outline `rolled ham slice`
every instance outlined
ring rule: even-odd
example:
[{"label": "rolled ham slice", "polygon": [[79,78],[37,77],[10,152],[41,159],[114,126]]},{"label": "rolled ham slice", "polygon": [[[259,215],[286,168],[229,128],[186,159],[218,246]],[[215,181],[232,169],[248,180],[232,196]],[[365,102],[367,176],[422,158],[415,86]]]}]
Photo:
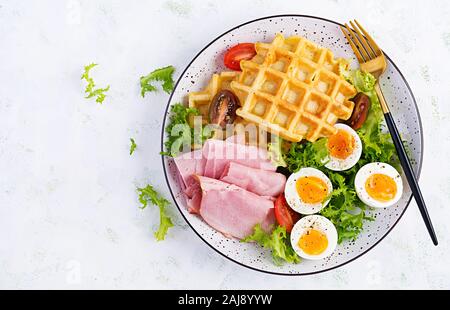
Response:
[{"label": "rolled ham slice", "polygon": [[180,175],[183,182],[184,187],[188,187],[191,181],[191,177],[194,175],[203,175],[206,162],[206,160],[203,156],[203,152],[202,149],[191,152],[182,154],[174,158],[174,161],[176,165]]},{"label": "rolled ham slice", "polygon": [[267,196],[278,197],[284,190],[286,181],[286,177],[282,174],[270,171],[252,168],[233,162],[229,162],[226,166],[221,176],[220,180],[237,186],[261,196]]},{"label": "rolled ham slice", "polygon": [[235,237],[241,239],[253,233],[253,229],[255,225],[260,224],[267,232],[275,222],[274,211],[274,205],[271,200],[257,195],[232,184],[227,183],[207,177],[195,176],[196,182],[193,182],[186,192],[191,208],[200,214],[203,219],[212,227],[229,237]]}]

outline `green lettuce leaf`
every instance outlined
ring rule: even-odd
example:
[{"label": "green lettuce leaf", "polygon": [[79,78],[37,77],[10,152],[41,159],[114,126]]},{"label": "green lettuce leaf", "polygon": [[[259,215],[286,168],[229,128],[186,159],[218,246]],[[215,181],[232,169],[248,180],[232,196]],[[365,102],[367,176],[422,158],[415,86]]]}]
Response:
[{"label": "green lettuce leaf", "polygon": [[281,149],[283,141],[280,137],[277,137],[275,141],[273,142],[268,143],[267,147],[268,151],[269,158],[273,164],[277,167],[287,167],[287,163],[285,161],[283,157],[282,151]]},{"label": "green lettuce leaf", "polygon": [[141,188],[136,188],[139,195],[139,200],[141,204],[141,209],[145,209],[149,203],[158,207],[160,214],[160,222],[158,230],[154,234],[157,241],[161,241],[165,239],[166,234],[169,228],[174,226],[170,217],[166,213],[166,209],[171,203],[158,193],[150,184],[145,187]]},{"label": "green lettuce leaf", "polygon": [[212,133],[208,128],[210,127],[202,126],[200,134],[196,134],[189,122],[190,118],[201,115],[197,109],[187,107],[180,103],[176,103],[171,108],[171,113],[168,124],[165,129],[168,135],[168,139],[165,143],[165,151],[161,153],[163,155],[175,157],[181,153],[185,146],[200,145],[209,138],[210,138]]},{"label": "green lettuce leaf", "polygon": [[328,155],[327,142],[329,141],[326,139],[321,139],[314,143],[292,143],[289,150],[283,156],[288,168],[292,172],[296,172],[305,167],[322,167],[326,162]]},{"label": "green lettuce leaf", "polygon": [[261,228],[259,224],[254,227],[254,233],[251,235],[243,239],[242,242],[255,242],[267,249],[271,250],[273,260],[276,265],[281,265],[285,262],[292,263],[300,263],[300,258],[295,252],[291,245],[290,240],[285,228],[280,226],[276,227],[271,233],[268,233]]},{"label": "green lettuce leaf", "polygon": [[354,70],[349,72],[348,72],[345,77],[357,90],[359,92],[369,93],[373,91],[376,83],[376,79],[372,74],[359,70]]},{"label": "green lettuce leaf", "polygon": [[109,84],[107,87],[103,88],[99,88],[95,89],[95,82],[89,74],[91,69],[98,65],[99,64],[93,63],[90,64],[84,67],[84,72],[81,77],[81,79],[86,81],[88,84],[86,85],[85,92],[87,95],[84,97],[87,99],[94,97],[96,97],[96,102],[102,104],[106,96],[105,92],[107,92],[110,88]]},{"label": "green lettuce leaf", "polygon": [[147,75],[140,78],[141,92],[142,97],[145,97],[145,92],[152,92],[157,91],[156,86],[151,82],[162,82],[162,88],[166,93],[170,94],[174,87],[173,74],[176,69],[172,66],[168,66],[166,67],[160,68],[153,71]]},{"label": "green lettuce leaf", "polygon": [[[321,215],[327,217],[335,226],[338,232],[338,244],[347,239],[353,240],[359,235],[363,228],[363,220],[372,220],[372,217],[366,215],[365,206],[358,198],[352,182],[343,175],[336,172],[328,172],[328,175],[333,185],[334,190],[333,190],[329,204],[321,211]],[[349,177],[352,178],[353,174]]]},{"label": "green lettuce leaf", "polygon": [[134,139],[132,138],[130,138],[131,145],[130,146],[130,153],[129,153],[131,156],[137,147],[137,144],[136,144]]},{"label": "green lettuce leaf", "polygon": [[371,105],[367,119],[358,133],[364,145],[364,154],[367,162],[372,162],[377,161],[391,163],[395,166],[398,166],[395,149],[389,133],[382,130],[384,123],[384,116],[375,89],[376,80],[374,76],[369,73],[364,72],[360,70],[356,70],[351,72],[347,78],[355,87],[357,91],[365,93],[370,99]]}]

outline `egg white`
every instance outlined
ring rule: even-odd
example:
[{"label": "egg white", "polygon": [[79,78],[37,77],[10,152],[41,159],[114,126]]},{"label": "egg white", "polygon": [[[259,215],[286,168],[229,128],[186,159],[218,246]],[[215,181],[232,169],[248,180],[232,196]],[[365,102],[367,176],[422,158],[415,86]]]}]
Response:
[{"label": "egg white", "polygon": [[[294,226],[292,230],[290,238],[292,247],[299,256],[305,259],[312,260],[319,260],[327,257],[331,255],[334,251],[337,245],[338,238],[338,234],[336,229],[332,222],[326,218],[322,216],[318,215],[312,215],[304,217],[297,222]],[[298,242],[303,235],[310,229],[314,229],[319,231],[325,235],[328,241],[328,245],[324,252],[318,255],[311,255],[306,253],[298,246]]]},{"label": "egg white", "polygon": [[326,168],[333,171],[344,171],[352,168],[358,162],[361,157],[362,153],[362,143],[360,138],[355,130],[348,126],[344,124],[336,124],[334,127],[337,129],[343,130],[350,134],[355,140],[355,147],[350,155],[345,159],[341,159],[334,157],[330,155],[324,160]]},{"label": "egg white", "polygon": [[[355,179],[355,186],[356,192],[360,200],[367,205],[374,208],[386,208],[395,205],[400,199],[403,193],[403,183],[402,179],[400,175],[396,169],[390,165],[385,163],[375,162],[377,163],[370,163],[362,167],[357,173]],[[397,188],[397,192],[395,197],[391,200],[387,202],[383,202],[376,200],[369,195],[365,189],[365,185],[368,178],[374,174],[383,174],[388,176],[392,178],[396,184]]]},{"label": "egg white", "polygon": [[332,184],[328,177],[324,173],[317,169],[313,168],[302,168],[301,170],[291,175],[288,179],[286,183],[285,190],[285,194],[286,200],[290,207],[295,211],[299,213],[304,215],[308,215],[315,214],[319,212],[328,204],[330,200],[313,204],[307,203],[302,201],[298,193],[296,188],[296,184],[297,180],[303,177],[316,177],[322,179],[327,186],[328,190],[327,196],[331,194],[333,190]]}]

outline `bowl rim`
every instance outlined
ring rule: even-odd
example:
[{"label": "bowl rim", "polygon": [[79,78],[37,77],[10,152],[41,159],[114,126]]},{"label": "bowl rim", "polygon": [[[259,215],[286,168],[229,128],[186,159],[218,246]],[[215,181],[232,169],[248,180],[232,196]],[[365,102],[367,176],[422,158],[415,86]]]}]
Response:
[{"label": "bowl rim", "polygon": [[[161,155],[163,169],[166,182],[173,200],[180,213],[186,222],[199,238],[217,253],[231,261],[243,267],[256,271],[268,274],[293,277],[298,276],[305,276],[323,273],[339,268],[348,264],[363,256],[370,251],[381,242],[384,238],[390,234],[403,216],[410,205],[413,195],[411,194],[405,207],[394,224],[383,236],[367,249],[361,253],[345,262],[329,268],[312,272],[300,273],[286,273],[270,271],[261,269],[247,265],[232,258],[221,252],[217,249],[201,236],[199,232],[194,228],[183,213],[176,199],[171,187],[167,173],[165,162],[165,155]],[[256,18],[240,24],[220,34],[201,49],[185,68],[177,80],[167,102],[162,125],[161,134],[161,152],[164,152],[164,146],[165,128],[167,116],[173,95],[180,81],[182,80],[185,73],[196,59],[209,47],[215,42],[227,34],[245,25],[268,19],[288,17],[307,18],[325,21],[339,26],[343,26],[343,24],[330,19],[310,15],[294,14],[279,14]],[[401,71],[388,55],[383,53],[397,71],[404,82],[415,106],[417,112],[421,141],[420,160],[418,161],[417,180],[420,178],[422,168],[424,152],[424,141],[422,121],[416,99],[409,84]]]}]

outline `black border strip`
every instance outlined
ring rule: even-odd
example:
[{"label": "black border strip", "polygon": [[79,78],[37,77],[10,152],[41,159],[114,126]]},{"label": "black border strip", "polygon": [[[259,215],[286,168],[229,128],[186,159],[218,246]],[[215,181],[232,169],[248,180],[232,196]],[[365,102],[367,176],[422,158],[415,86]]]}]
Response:
[{"label": "black border strip", "polygon": [[[164,155],[162,155],[162,164],[165,178],[172,197],[180,213],[187,223],[202,241],[209,245],[212,249],[224,257],[241,266],[257,271],[269,274],[285,276],[303,276],[317,274],[329,271],[343,266],[359,258],[371,250],[383,240],[393,229],[398,223],[408,208],[412,198],[412,193],[405,208],[398,219],[390,229],[372,246],[362,253],[342,264],[326,269],[314,272],[298,274],[278,273],[264,270],[249,266],[235,260],[227,256],[223,253],[219,251],[204,239],[192,226],[184,215],[176,201],[175,196],[170,186],[164,161]],[[161,134],[161,151],[164,151],[164,140],[166,116],[168,112],[170,102],[177,86],[183,77],[185,73],[196,59],[211,45],[225,35],[241,27],[258,21],[272,18],[293,17],[310,18],[325,21],[342,27],[343,25],[335,21],[319,17],[309,15],[289,14],[282,14],[280,15],[267,16],[255,19],[241,24],[221,34],[208,44],[201,50],[197,54],[186,67],[179,77],[169,98],[165,111]],[[423,133],[422,123],[416,100],[410,86],[402,73],[397,66],[386,53],[385,55],[390,62],[399,73],[405,83],[412,98],[418,114],[418,121],[421,133]],[[417,178],[419,179],[422,168],[424,148],[424,141],[423,134],[421,134],[421,157],[418,166]]]}]

